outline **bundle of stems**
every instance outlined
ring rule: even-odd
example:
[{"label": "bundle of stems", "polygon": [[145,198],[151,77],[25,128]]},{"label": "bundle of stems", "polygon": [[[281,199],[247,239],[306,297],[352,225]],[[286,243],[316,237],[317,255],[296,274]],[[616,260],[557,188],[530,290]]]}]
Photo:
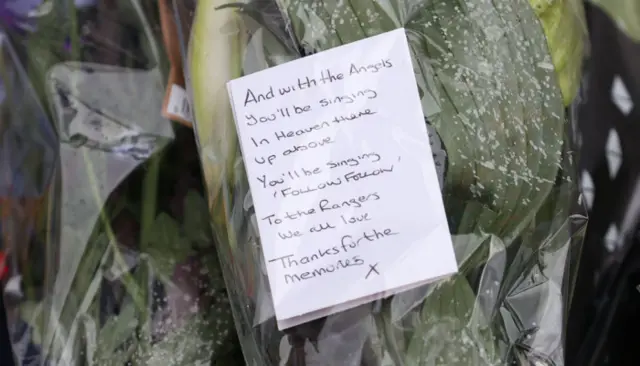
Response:
[{"label": "bundle of stems", "polygon": [[[10,258],[10,278],[5,284],[5,297],[11,304],[10,322],[17,364],[86,365],[189,365],[209,364],[232,365],[240,362],[229,304],[214,245],[200,175],[199,161],[191,130],[177,126],[159,116],[168,66],[160,45],[158,10],[152,0],[100,0],[78,4],[62,0],[54,0],[43,3],[22,20],[30,23],[28,32],[7,31],[7,43],[14,51],[0,67],[8,98],[2,105],[1,147],[11,153],[2,157],[15,164],[0,167],[1,176],[13,187],[34,185],[39,188],[31,191],[37,206],[28,212],[23,194],[11,189],[3,198],[3,212],[10,202],[13,208],[2,220],[3,247]],[[8,146],[9,136],[22,139],[23,144]],[[20,226],[21,236],[7,235]],[[21,152],[29,158],[16,165]]]}]

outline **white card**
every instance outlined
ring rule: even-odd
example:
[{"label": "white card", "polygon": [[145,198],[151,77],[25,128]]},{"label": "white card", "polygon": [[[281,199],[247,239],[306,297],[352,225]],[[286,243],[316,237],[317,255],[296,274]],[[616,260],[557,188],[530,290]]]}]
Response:
[{"label": "white card", "polygon": [[231,81],[228,86],[256,213],[278,327],[283,329],[409,289],[457,272],[458,268],[452,244],[404,29],[399,29],[297,60]]}]

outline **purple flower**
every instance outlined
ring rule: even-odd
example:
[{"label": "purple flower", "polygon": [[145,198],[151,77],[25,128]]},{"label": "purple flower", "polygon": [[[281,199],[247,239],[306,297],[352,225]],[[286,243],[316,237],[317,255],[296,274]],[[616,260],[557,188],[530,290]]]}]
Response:
[{"label": "purple flower", "polygon": [[21,32],[28,32],[33,30],[33,26],[30,13],[37,8],[41,4],[42,0],[0,0],[0,25],[7,30],[12,30]]}]

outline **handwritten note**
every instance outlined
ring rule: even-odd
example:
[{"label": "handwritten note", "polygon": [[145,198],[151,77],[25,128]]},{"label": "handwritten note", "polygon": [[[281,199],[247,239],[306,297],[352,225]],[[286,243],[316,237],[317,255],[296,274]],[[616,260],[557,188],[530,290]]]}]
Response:
[{"label": "handwritten note", "polygon": [[257,217],[278,326],[283,329],[424,284],[457,271],[457,265],[450,236],[405,33],[402,28],[275,67],[231,81],[228,86]]}]

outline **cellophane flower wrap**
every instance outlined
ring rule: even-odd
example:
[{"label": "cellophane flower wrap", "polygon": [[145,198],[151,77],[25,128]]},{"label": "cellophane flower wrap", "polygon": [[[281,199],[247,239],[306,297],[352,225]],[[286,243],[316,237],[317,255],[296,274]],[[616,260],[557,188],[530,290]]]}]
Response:
[{"label": "cellophane flower wrap", "polygon": [[200,172],[199,160],[192,132],[161,116],[168,66],[161,44],[159,13],[155,0],[82,0],[70,1],[4,0],[0,2],[0,144],[0,274],[16,366],[139,365],[234,365],[232,355],[238,355],[230,308],[214,247]]},{"label": "cellophane flower wrap", "polygon": [[[586,222],[575,179],[570,107],[578,89],[585,46],[583,12],[579,1],[397,0],[287,0],[232,2],[225,0],[199,0],[193,18],[187,56],[189,92],[192,98],[196,130],[214,232],[231,298],[239,336],[248,365],[425,365],[563,365],[563,325],[572,290],[572,280]],[[253,203],[226,86],[230,80],[398,28],[404,27],[434,154],[423,159],[435,159],[445,172],[440,186],[460,273],[430,284],[279,332],[276,324]]]}]

